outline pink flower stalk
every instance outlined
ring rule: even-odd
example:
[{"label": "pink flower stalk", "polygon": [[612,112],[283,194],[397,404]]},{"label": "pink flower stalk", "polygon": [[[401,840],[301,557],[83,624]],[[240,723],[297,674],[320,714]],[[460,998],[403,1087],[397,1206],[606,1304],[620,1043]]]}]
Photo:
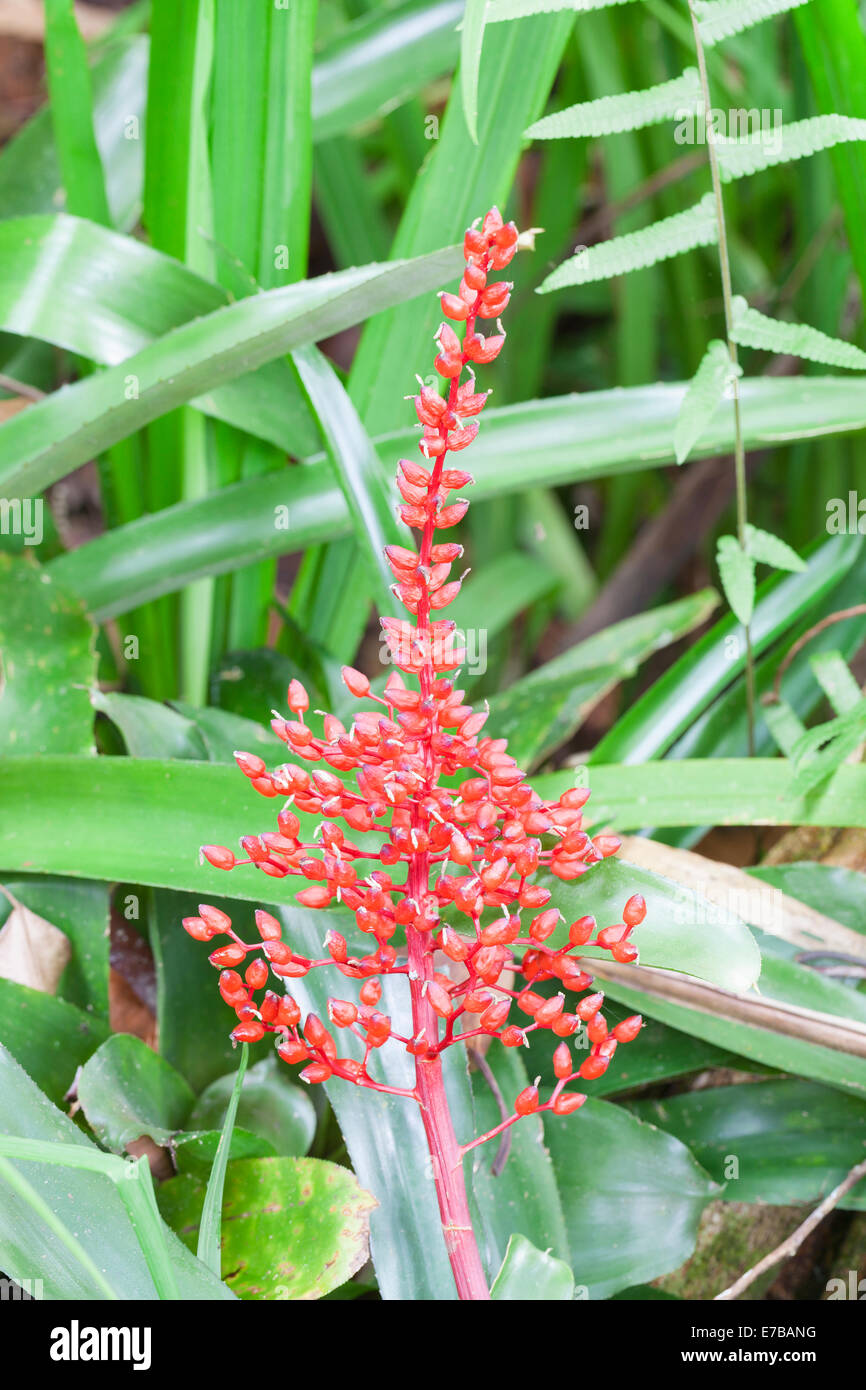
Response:
[{"label": "pink flower stalk", "polygon": [[[508,304],[512,284],[487,278],[509,264],[518,246],[518,230],[494,209],[464,239],[466,265],[457,294],[441,295],[443,314],[466,325],[462,342],[448,322],[439,325],[435,367],[448,384],[447,398],[423,385],[413,402],[422,428],[421,462],[399,461],[402,520],[420,533],[420,551],[390,545],[385,551],[410,620],[381,618],[394,666],[380,697],[363,674],[346,666],[342,675],[350,693],[364,703],[350,730],[328,713],[319,734],[307,721],[309,696],[297,680],[287,690],[292,719],[274,718],[271,726],[297,759],[269,772],[260,756],[238,751],[236,760],[258,794],[288,798],[277,816],[277,830],[242,837],[243,860],[224,846],[203,846],[205,859],[223,870],[250,863],[272,878],[299,877],[309,882],[296,899],[312,909],[341,904],[353,912],[358,927],[370,940],[370,953],[354,957],[340,932],[327,931],[320,960],[299,955],[283,940],[280,921],[261,909],[255,914],[260,941],[242,942],[225,913],[206,905],[183,925],[199,941],[226,934],[231,942],[212,952],[221,994],[239,1018],[231,1038],[250,1043],[275,1033],[278,1054],[312,1084],[339,1078],[418,1103],[430,1151],[446,1246],[461,1299],[490,1297],[467,1207],[462,1156],[530,1113],[570,1114],[584,1104],[586,1093],[565,1088],[577,1078],[592,1081],[604,1074],[618,1046],[637,1037],[642,1018],[633,1015],[610,1030],[589,973],[574,949],[592,942],[623,963],[638,958],[630,934],[646,915],[639,894],[626,902],[621,922],[599,930],[590,915],[571,922],[564,945],[548,944],[562,917],[538,872],[570,882],[620,847],[614,835],[590,836],[581,825],[588,789],[570,789],[550,803],[534,793],[503,740],[481,735],[488,715],[465,705],[454,674],[465,654],[454,649],[455,623],[439,616],[461,589],[450,570],[463,553],[459,543],[434,543],[434,533],[459,523],[469,503],[448,496],[472,482],[470,474],[445,462],[473,442],[488,394],[477,392],[471,365],[493,361],[505,341],[504,329],[487,338],[476,330],[477,319],[498,319]],[[553,1033],[556,1086],[543,1104],[534,1084],[518,1095],[513,1113],[489,1133],[458,1143],[447,1103],[441,1063],[445,1049],[472,1039],[497,1039],[506,1047],[522,1046],[537,1029]],[[327,1023],[302,1010],[290,994],[265,990],[271,975],[290,981],[324,965],[361,984],[357,999],[330,998]],[[380,975],[406,976],[411,999],[412,1034],[401,1037],[380,1010]],[[402,1047],[416,1059],[413,1088],[389,1087],[371,1075],[371,1060],[384,1045]],[[320,839],[303,843],[296,810],[321,818]],[[567,1041],[584,1024],[590,1045],[588,1056],[576,1066]],[[339,1036],[348,1030],[363,1043],[363,1061],[342,1055]],[[377,833],[378,849],[354,843],[351,833]],[[546,998],[531,986],[555,980],[559,992]],[[391,943],[403,931],[405,953]],[[461,779],[455,790],[443,778]]]}]

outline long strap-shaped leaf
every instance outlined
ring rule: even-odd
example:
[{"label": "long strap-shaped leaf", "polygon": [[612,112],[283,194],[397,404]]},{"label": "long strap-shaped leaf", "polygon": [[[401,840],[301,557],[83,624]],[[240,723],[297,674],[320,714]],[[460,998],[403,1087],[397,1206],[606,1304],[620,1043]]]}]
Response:
[{"label": "long strap-shaped leaf", "polygon": [[784,125],[770,132],[758,131],[746,139],[735,139],[716,135],[715,140],[722,180],[727,182],[762,171],[779,164],[792,162],[843,143],[866,140],[866,120],[837,114],[827,114]]},{"label": "long strap-shaped leaf", "polygon": [[62,390],[7,422],[0,431],[4,460],[0,470],[0,488],[6,497],[33,495],[102,450],[160,415],[297,347],[327,337],[383,309],[432,290],[454,274],[460,255],[454,248],[423,257],[337,273],[251,297],[182,326],[110,370]]},{"label": "long strap-shaped leaf", "polygon": [[710,193],[692,208],[655,223],[651,226],[578,251],[574,257],[561,265],[545,279],[537,292],[545,293],[568,286],[579,285],[606,279],[655,264],[698,247],[715,244],[719,237],[714,201]]},{"label": "long strap-shaped leaf", "polygon": [[808,325],[784,322],[771,318],[750,307],[742,296],[737,296],[734,301],[733,339],[738,344],[779,353],[784,353],[838,367],[861,371],[866,370],[866,352],[849,343],[826,334]]},{"label": "long strap-shaped leaf", "polygon": [[579,13],[597,10],[628,2],[628,0],[489,0],[486,18],[487,23],[511,20],[544,13],[552,13],[568,10]]},{"label": "long strap-shaped leaf", "polygon": [[763,21],[796,8],[809,0],[697,0],[694,7],[698,16],[702,41],[709,47]]},{"label": "long strap-shaped leaf", "polygon": [[[226,572],[269,554],[282,554],[350,533],[350,515],[346,500],[324,460],[284,472],[246,481],[195,503],[184,503],[140,518],[52,561],[52,576],[84,599],[92,615],[100,620],[125,612],[147,599],[176,590],[201,575]],[[528,484],[550,486],[634,471],[674,461],[673,434],[685,387],[657,384],[524,403],[485,413],[485,428],[476,441],[473,464],[478,497],[524,490]],[[740,383],[747,447],[766,447],[805,438],[866,428],[866,402],[845,377],[801,379],[756,378]],[[729,411],[715,413],[699,438],[700,456],[706,457],[731,450],[732,426]],[[409,430],[373,440],[380,455],[392,458],[410,451],[417,437]]]},{"label": "long strap-shaped leaf", "polygon": [[641,128],[696,111],[701,101],[701,88],[697,69],[689,68],[679,77],[644,90],[602,97],[592,101],[577,104],[550,115],[530,126],[526,133],[527,138],[546,139],[608,135]]}]

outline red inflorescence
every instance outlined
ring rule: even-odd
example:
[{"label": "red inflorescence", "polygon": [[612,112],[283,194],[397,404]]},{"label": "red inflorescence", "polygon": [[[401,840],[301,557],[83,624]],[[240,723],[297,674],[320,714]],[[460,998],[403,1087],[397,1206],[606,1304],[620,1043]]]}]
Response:
[{"label": "red inflorescence", "polygon": [[[371,1055],[386,1043],[403,1047],[422,1064],[467,1038],[497,1038],[506,1046],[522,1046],[534,1030],[547,1029],[558,1039],[554,1055],[555,1089],[543,1104],[534,1085],[519,1093],[509,1120],[462,1149],[472,1148],[521,1116],[544,1110],[568,1115],[587,1098],[566,1084],[603,1076],[618,1045],[634,1040],[642,1025],[637,1015],[608,1028],[591,975],[574,949],[592,943],[623,964],[638,958],[630,934],[645,916],[644,898],[634,894],[624,906],[621,922],[602,929],[587,915],[561,929],[550,888],[536,881],[539,872],[570,882],[620,847],[616,836],[589,836],[581,821],[588,789],[567,789],[555,803],[539,798],[501,739],[481,735],[487,716],[465,704],[454,674],[465,654],[455,647],[455,623],[437,616],[456,596],[463,580],[450,578],[463,547],[452,541],[434,543],[434,531],[452,528],[469,505],[451,494],[472,482],[469,472],[445,465],[446,456],[471,444],[487,399],[466,365],[493,361],[505,341],[504,330],[486,338],[476,331],[476,320],[498,318],[508,304],[512,284],[488,276],[508,265],[518,247],[518,231],[493,208],[464,238],[466,266],[457,293],[441,295],[442,313],[466,327],[462,341],[446,321],[438,329],[435,367],[448,384],[446,397],[423,384],[413,403],[421,426],[420,463],[401,459],[397,476],[403,522],[420,533],[419,552],[394,545],[386,548],[396,593],[412,620],[380,619],[394,668],[379,696],[363,673],[345,666],[342,677],[351,695],[366,703],[349,729],[328,713],[320,734],[305,721],[310,698],[296,679],[288,689],[289,718],[275,717],[271,727],[297,760],[269,771],[260,756],[236,752],[238,766],[263,797],[286,797],[275,831],[242,837],[243,858],[224,846],[203,846],[202,855],[220,870],[250,863],[272,878],[295,876],[308,881],[296,900],[311,909],[343,904],[371,944],[368,954],[352,955],[342,934],[329,930],[320,960],[300,955],[282,940],[281,923],[262,909],[255,914],[260,941],[242,942],[224,913],[206,905],[183,925],[196,940],[229,937],[209,958],[220,971],[219,992],[239,1018],[231,1038],[249,1043],[276,1033],[278,1054],[313,1084],[333,1077],[419,1099],[418,1091],[387,1087],[370,1074]],[[265,990],[271,975],[290,981],[326,964],[361,984],[358,1001],[330,998],[327,1025],[311,1012],[304,1020],[292,995]],[[415,1037],[401,1037],[379,1008],[382,975],[418,977],[417,961],[423,964],[424,1027],[414,992]],[[349,1031],[364,1043],[362,1061],[343,1055],[338,1038]],[[305,843],[296,811],[319,818],[318,838]],[[378,832],[378,849],[356,844],[350,835]],[[580,1031],[584,1057],[576,1062],[567,1041]],[[551,998],[534,988],[551,980],[560,988]]]}]

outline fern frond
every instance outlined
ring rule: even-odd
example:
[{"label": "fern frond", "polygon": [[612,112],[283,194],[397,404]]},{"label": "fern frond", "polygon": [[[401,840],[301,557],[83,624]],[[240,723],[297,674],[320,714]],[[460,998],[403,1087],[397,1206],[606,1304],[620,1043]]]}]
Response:
[{"label": "fern frond", "polygon": [[699,21],[700,34],[705,45],[709,47],[760,22],[798,7],[809,0],[695,0],[694,8]]},{"label": "fern frond", "polygon": [[488,0],[486,22],[490,23],[515,19],[543,13],[549,13],[565,11],[586,12],[629,2],[629,0]]},{"label": "fern frond", "polygon": [[546,293],[557,289],[606,279],[649,266],[700,246],[715,244],[718,238],[715,204],[712,194],[707,194],[699,203],[686,211],[661,220],[647,228],[620,236],[582,250],[554,270],[538,288],[537,293]]},{"label": "fern frond", "polygon": [[832,337],[808,325],[784,322],[769,317],[750,307],[742,296],[734,298],[732,334],[734,341],[741,345],[794,356],[838,367],[861,371],[866,370],[866,353],[852,344]]},{"label": "fern frond", "polygon": [[678,464],[684,463],[695,444],[705,430],[722,400],[733,377],[741,374],[741,369],[733,363],[727,344],[719,340],[712,339],[683,399],[675,424],[674,435],[675,456]]},{"label": "fern frond", "polygon": [[541,119],[524,132],[528,138],[555,139],[607,135],[638,129],[696,111],[701,103],[701,85],[697,69],[689,68],[679,77],[643,90],[605,97],[575,105]]},{"label": "fern frond", "polygon": [[714,136],[722,179],[726,182],[761,171],[776,165],[797,160],[842,143],[866,139],[866,120],[837,114],[827,114],[783,125],[771,132],[757,131],[745,139],[728,138],[718,135]]}]

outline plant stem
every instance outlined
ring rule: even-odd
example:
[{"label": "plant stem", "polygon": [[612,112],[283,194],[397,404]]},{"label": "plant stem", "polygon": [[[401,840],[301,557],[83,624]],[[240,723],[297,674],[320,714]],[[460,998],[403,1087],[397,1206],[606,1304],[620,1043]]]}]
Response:
[{"label": "plant stem", "polygon": [[[738,350],[733,338],[733,295],[722,187],[713,127],[708,118],[712,107],[705,53],[692,0],[688,0],[700,77],[704,110],[704,124],[716,209],[719,255],[728,351],[734,368],[738,367]],[[746,551],[747,499],[747,484],[738,377],[734,375],[732,385],[734,420],[734,448],[736,491],[737,535],[741,550]],[[745,624],[746,658],[745,663],[748,751],[751,757],[755,750],[755,673],[750,624]]]}]

